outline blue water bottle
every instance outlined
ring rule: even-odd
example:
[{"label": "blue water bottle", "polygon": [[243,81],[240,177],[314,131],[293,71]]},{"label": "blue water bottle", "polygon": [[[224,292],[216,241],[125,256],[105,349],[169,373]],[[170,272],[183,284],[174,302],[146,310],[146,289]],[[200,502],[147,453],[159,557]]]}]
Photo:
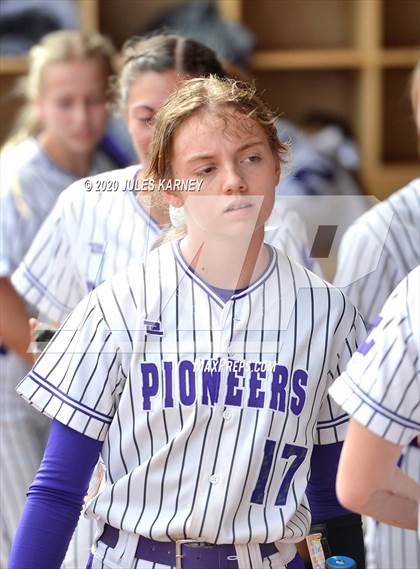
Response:
[{"label": "blue water bottle", "polygon": [[335,556],[329,557],[326,561],[326,569],[356,569],[356,564],[353,559],[346,556]]}]

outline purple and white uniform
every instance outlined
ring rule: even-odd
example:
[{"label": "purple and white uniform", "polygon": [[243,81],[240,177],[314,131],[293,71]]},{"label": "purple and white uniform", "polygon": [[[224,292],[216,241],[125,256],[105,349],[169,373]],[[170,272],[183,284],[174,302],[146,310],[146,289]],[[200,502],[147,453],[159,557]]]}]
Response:
[{"label": "purple and white uniform", "polygon": [[72,313],[18,389],[20,394],[39,410],[89,437],[103,441],[102,456],[106,471],[103,489],[87,506],[87,515],[97,521],[101,529],[106,523],[120,530],[118,544],[113,549],[98,540],[92,567],[132,567],[138,534],[158,540],[200,536],[212,543],[235,543],[240,566],[262,567],[256,543],[275,542],[278,552],[272,567],[281,567],[295,556],[294,543],[307,534],[311,518],[306,493],[313,445],[326,445],[344,440],[347,419],[326,393],[365,335],[365,327],[355,308],[342,293],[268,245],[271,257],[268,267],[257,281],[225,300],[187,266],[177,241],[165,244],[148,254],[144,262],[133,261],[129,268],[96,288]]}]

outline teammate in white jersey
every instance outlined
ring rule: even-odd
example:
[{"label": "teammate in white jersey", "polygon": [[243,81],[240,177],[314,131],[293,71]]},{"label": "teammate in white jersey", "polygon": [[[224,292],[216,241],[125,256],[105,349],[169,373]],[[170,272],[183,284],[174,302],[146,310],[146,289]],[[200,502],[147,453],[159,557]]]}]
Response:
[{"label": "teammate in white jersey", "polygon": [[[338,256],[338,268],[334,283],[342,289],[359,310],[369,328],[373,325],[377,315],[389,296],[403,278],[420,263],[420,178],[417,178],[366,213],[349,228],[341,243]],[[413,547],[414,533],[382,524],[372,524],[367,536],[367,545],[377,560],[379,569],[397,569],[396,560],[401,560],[401,567],[420,567],[420,546]],[[411,445],[402,460],[402,467],[405,472],[420,481],[420,449]],[[411,95],[418,135],[420,140],[420,62],[413,72]],[[370,541],[374,544],[370,549]]]},{"label": "teammate in white jersey", "polygon": [[[358,308],[368,326],[372,326],[375,318],[389,296],[403,278],[420,263],[420,243],[419,238],[420,216],[420,178],[417,178],[363,215],[348,229],[341,242],[338,255],[338,265],[334,284],[340,287]],[[411,96],[418,138],[420,144],[420,60],[416,65],[412,77]]]},{"label": "teammate in white jersey", "polygon": [[[59,566],[79,512],[88,481],[100,450],[107,470],[102,490],[88,505],[88,515],[96,519],[100,530],[91,567],[175,567],[175,540],[190,538],[221,546],[189,547],[180,543],[183,567],[302,567],[293,544],[307,534],[311,517],[306,494],[310,466],[316,470],[313,457],[343,440],[347,419],[326,395],[329,386],[365,334],[362,320],[344,295],[270,245],[264,245],[264,225],[271,212],[280,170],[281,146],[275,133],[274,118],[252,89],[242,84],[212,78],[190,80],[173,95],[157,116],[148,178],[176,180],[200,179],[202,186],[196,195],[167,191],[167,198],[174,207],[186,207],[187,237],[156,248],[147,258],[99,286],[71,314],[18,390],[30,403],[55,419],[43,463],[30,491],[9,567]],[[353,534],[345,553],[352,555],[363,538],[360,531],[356,539]],[[323,490],[321,508],[326,506],[331,496]]]},{"label": "teammate in white jersey", "polygon": [[20,262],[42,223],[62,191],[79,177],[98,173],[112,168],[116,165],[98,146],[104,132],[108,115],[107,87],[114,50],[109,41],[98,34],[83,37],[77,31],[49,33],[40,43],[31,49],[26,94],[27,104],[23,111],[21,128],[2,150],[0,158],[1,185],[0,206],[1,213],[0,228],[0,375],[1,427],[0,461],[1,469],[0,500],[0,566],[5,567],[8,553],[24,502],[27,487],[38,467],[45,444],[49,422],[42,421],[16,397],[15,388],[17,383],[30,368],[28,361],[33,361],[27,351],[28,338],[26,313],[20,322],[21,306],[9,278]]},{"label": "teammate in white jersey", "polygon": [[[417,515],[420,502],[420,483],[412,478],[396,466],[401,453],[420,433],[420,369],[419,365],[420,345],[420,265],[400,283],[383,308],[372,331],[353,356],[346,369],[330,390],[331,395],[352,417],[348,435],[345,442],[337,481],[339,496],[345,505],[353,510],[365,513],[385,523],[413,530],[418,526]],[[416,531],[404,531],[405,547],[401,548],[401,530],[395,530],[395,538],[400,538],[400,544],[395,540],[380,540],[381,555],[378,559],[378,567],[389,566],[398,569],[415,569],[420,545]]]},{"label": "teammate in white jersey", "polygon": [[360,217],[345,233],[339,249],[337,273],[333,283],[342,289],[360,311],[368,327],[372,325],[383,304],[401,280],[416,266],[420,263],[420,242],[419,238],[420,218],[420,178],[417,178],[387,199],[377,205]]}]

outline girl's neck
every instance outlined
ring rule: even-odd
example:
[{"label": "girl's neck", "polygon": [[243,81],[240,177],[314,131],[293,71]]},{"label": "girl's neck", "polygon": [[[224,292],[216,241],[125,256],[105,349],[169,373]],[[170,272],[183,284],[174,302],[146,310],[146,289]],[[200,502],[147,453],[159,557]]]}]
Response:
[{"label": "girl's neck", "polygon": [[197,239],[187,234],[181,243],[181,251],[187,262],[198,276],[214,287],[232,290],[246,288],[263,274],[269,263],[269,252],[263,245],[264,229],[260,228],[248,239],[239,238],[235,240],[231,238],[222,238],[218,239],[214,237]]},{"label": "girl's neck", "polygon": [[90,171],[94,152],[83,154],[76,154],[71,152],[59,145],[49,137],[47,133],[41,132],[38,137],[38,141],[41,147],[51,160],[55,164],[60,168],[78,177],[85,177],[89,175]]}]

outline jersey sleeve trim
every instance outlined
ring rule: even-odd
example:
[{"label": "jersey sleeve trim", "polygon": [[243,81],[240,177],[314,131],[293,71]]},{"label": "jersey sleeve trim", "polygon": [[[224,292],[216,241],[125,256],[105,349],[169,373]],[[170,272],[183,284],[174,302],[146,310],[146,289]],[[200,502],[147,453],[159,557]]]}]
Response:
[{"label": "jersey sleeve trim", "polygon": [[318,421],[317,426],[318,430],[322,429],[331,428],[331,427],[340,425],[348,421],[349,417],[347,413],[346,413],[334,418],[334,419],[322,421]]},{"label": "jersey sleeve trim", "polygon": [[[344,372],[331,388],[330,393],[339,404],[345,404],[347,397],[354,395],[373,410],[381,415],[405,428],[420,429],[420,423],[414,421],[402,416],[386,407],[376,401],[366,392],[345,372]],[[342,386],[347,386],[351,393],[345,393]]]},{"label": "jersey sleeve trim", "polygon": [[111,423],[113,418],[110,416],[94,410],[79,402],[61,391],[47,380],[33,370],[27,376],[40,387],[59,399],[65,404],[76,410],[81,412],[90,417],[107,424]]},{"label": "jersey sleeve trim", "polygon": [[57,300],[51,293],[37,278],[31,271],[29,267],[22,261],[22,276],[26,278],[40,292],[47,297],[49,301],[61,310],[65,310],[67,312],[71,311],[71,308]]}]

